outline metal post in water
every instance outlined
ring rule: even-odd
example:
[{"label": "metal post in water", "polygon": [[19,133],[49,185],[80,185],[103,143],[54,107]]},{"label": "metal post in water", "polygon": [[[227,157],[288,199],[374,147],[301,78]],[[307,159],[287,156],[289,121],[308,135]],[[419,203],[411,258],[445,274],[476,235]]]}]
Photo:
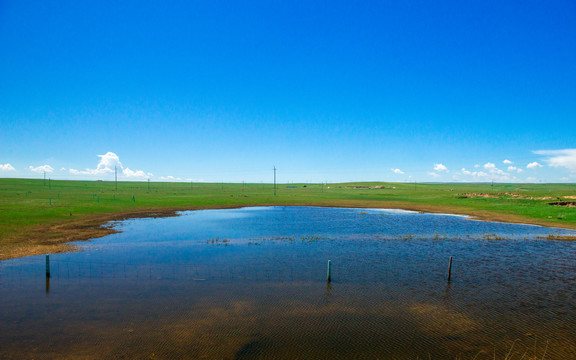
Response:
[{"label": "metal post in water", "polygon": [[332,261],[328,260],[327,269],[327,282],[331,282],[331,262]]},{"label": "metal post in water", "polygon": [[50,278],[50,262],[49,255],[46,255],[46,278]]},{"label": "metal post in water", "polygon": [[451,280],[451,274],[452,260],[452,256],[450,256],[449,261],[448,276],[447,281],[450,282]]}]

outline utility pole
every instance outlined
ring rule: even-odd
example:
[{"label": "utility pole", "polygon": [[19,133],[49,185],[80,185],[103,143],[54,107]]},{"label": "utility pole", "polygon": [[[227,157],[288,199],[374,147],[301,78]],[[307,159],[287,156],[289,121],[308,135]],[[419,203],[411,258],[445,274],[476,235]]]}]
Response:
[{"label": "utility pole", "polygon": [[277,168],[276,170],[275,165],[273,169],[274,171],[274,196],[276,196],[276,172]]},{"label": "utility pole", "polygon": [[115,166],[115,189],[117,192],[117,166]]},{"label": "utility pole", "polygon": [[245,183],[243,180],[242,185],[242,193],[244,193]]}]

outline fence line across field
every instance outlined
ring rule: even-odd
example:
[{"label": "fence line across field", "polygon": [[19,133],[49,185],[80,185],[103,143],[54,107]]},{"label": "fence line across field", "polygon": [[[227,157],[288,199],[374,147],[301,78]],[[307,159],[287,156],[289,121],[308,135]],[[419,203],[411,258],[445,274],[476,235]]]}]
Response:
[{"label": "fence line across field", "polygon": [[[346,282],[371,282],[410,281],[411,275],[421,278],[421,274],[427,274],[427,281],[448,282],[459,280],[463,281],[475,277],[477,260],[460,262],[451,256],[446,258],[442,257],[419,259],[382,258],[382,262],[375,265],[356,262],[351,259],[343,259],[339,261],[319,259],[315,261],[302,262],[295,258],[278,259],[274,260],[266,259],[258,261],[252,258],[245,259],[245,263],[233,264],[228,262],[168,263],[140,263],[105,261],[88,261],[61,259],[46,254],[45,258],[39,257],[0,261],[0,282],[19,278],[44,276],[54,279],[102,279],[181,280],[204,281],[208,280],[231,281],[309,281]],[[574,272],[575,264],[557,262],[553,264],[529,264],[522,267],[528,269],[535,266],[541,267],[548,272],[557,273],[565,271]],[[500,264],[506,271],[514,262]]]},{"label": "fence line across field", "polygon": [[[321,280],[320,272],[322,268],[326,269],[326,262],[309,263],[310,271],[302,271],[304,265],[290,260],[279,262],[264,261],[259,263],[253,262],[246,264],[232,264],[223,262],[207,263],[141,263],[98,261],[86,261],[58,259],[46,254],[45,258],[8,260],[0,263],[0,278],[37,276],[43,267],[45,276],[55,279],[62,278],[126,278],[130,277],[161,280],[173,279],[212,280],[250,280],[261,281],[265,280],[288,281]],[[365,270],[347,262],[337,264],[330,260],[328,267],[327,281],[352,280],[355,273]],[[378,271],[360,276],[363,281],[386,281],[395,276],[393,271]],[[346,267],[345,273],[337,267]]]}]

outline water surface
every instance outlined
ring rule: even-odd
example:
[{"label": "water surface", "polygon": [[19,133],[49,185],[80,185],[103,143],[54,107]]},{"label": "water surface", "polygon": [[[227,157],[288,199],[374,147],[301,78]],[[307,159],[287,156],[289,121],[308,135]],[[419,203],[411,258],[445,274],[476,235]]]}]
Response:
[{"label": "water surface", "polygon": [[[45,278],[45,257],[39,256],[0,262],[0,358],[123,358],[292,359],[494,359],[504,359],[510,349],[512,358],[576,359],[576,242],[543,240],[548,235],[576,235],[573,231],[526,225],[476,221],[459,216],[414,213],[392,210],[295,207],[267,207],[183,212],[178,218],[136,219],[111,224],[124,232],[80,244],[82,252],[50,255],[50,281]],[[332,261],[332,283],[326,283],[326,261]],[[446,281],[449,256],[453,257],[452,282]]]}]

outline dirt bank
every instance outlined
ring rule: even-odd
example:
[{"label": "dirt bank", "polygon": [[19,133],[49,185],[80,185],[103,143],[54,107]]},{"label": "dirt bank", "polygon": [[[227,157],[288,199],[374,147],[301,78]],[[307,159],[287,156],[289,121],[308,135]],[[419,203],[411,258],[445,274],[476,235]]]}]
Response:
[{"label": "dirt bank", "polygon": [[165,217],[177,216],[177,212],[189,210],[212,209],[225,209],[252,206],[309,206],[363,208],[380,208],[401,209],[424,212],[466,215],[478,220],[528,224],[571,229],[576,230],[576,226],[548,222],[541,220],[525,218],[515,215],[496,213],[492,212],[423,204],[392,202],[366,201],[341,201],[337,203],[327,202],[280,204],[249,204],[230,206],[191,207],[167,208],[155,208],[116,213],[84,215],[76,219],[47,225],[40,225],[23,232],[10,239],[4,239],[0,247],[0,260],[36,255],[76,251],[76,247],[67,243],[78,241],[84,241],[105,236],[118,231],[104,225],[112,221],[119,221],[132,218]]}]

